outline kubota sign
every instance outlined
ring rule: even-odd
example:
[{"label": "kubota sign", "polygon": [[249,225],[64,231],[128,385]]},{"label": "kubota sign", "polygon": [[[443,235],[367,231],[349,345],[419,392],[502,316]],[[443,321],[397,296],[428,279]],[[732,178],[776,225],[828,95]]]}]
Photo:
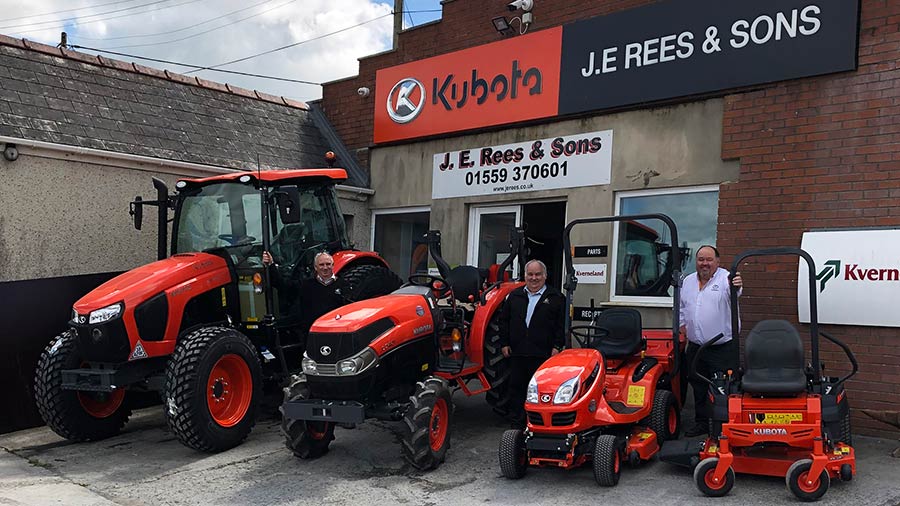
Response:
[{"label": "kubota sign", "polygon": [[[886,230],[857,230],[803,233],[802,247],[813,257],[816,264],[816,287],[818,306],[818,322],[823,323],[900,327],[900,316],[895,307],[895,301],[900,299],[900,229]],[[806,283],[800,282],[798,286],[799,319],[804,323],[809,323],[808,290]],[[798,280],[807,280],[807,265],[801,261]]]},{"label": "kubota sign", "polygon": [[557,112],[562,27],[558,27],[523,36],[380,70],[376,73],[375,114],[375,142],[379,143],[554,116]]}]

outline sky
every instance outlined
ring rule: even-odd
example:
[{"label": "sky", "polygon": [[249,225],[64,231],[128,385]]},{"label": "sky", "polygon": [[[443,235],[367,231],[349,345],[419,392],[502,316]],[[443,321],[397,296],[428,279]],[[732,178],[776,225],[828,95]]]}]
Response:
[{"label": "sky", "polygon": [[[69,46],[80,46],[77,50],[238,86],[303,101],[321,98],[321,86],[223,73],[140,59],[144,57],[204,67],[223,64],[287,46],[291,47],[220,67],[226,70],[320,83],[357,75],[359,58],[389,49],[392,44],[394,0],[22,0],[0,0],[0,34],[52,45],[59,45],[61,32],[66,31]],[[404,0],[404,29],[441,18],[441,8],[439,0]],[[91,49],[100,49],[122,54],[97,52]]]}]

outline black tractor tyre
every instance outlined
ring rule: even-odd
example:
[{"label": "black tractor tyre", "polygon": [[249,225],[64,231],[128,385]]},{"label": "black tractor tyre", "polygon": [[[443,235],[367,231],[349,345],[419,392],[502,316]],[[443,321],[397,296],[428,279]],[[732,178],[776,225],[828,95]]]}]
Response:
[{"label": "black tractor tyre", "polygon": [[697,488],[705,495],[711,497],[721,497],[726,495],[733,489],[735,478],[735,474],[733,468],[729,467],[726,472],[725,478],[722,482],[717,484],[712,481],[714,471],[718,464],[719,460],[717,457],[711,457],[703,460],[694,468],[693,477]]},{"label": "black tractor tyre", "polygon": [[247,437],[255,424],[262,391],[262,375],[258,354],[249,339],[235,329],[224,327],[204,327],[191,332],[181,337],[167,366],[165,388],[165,412],[168,426],[185,446],[204,452],[220,452],[238,445]]},{"label": "black tractor tyre", "polygon": [[450,425],[453,409],[450,390],[446,381],[436,377],[430,377],[421,382],[417,382],[416,389],[410,400],[410,404],[405,413],[403,420],[404,424],[401,442],[403,457],[418,470],[431,470],[437,468],[444,460],[450,444]]},{"label": "black tractor tyre", "polygon": [[838,441],[844,443],[849,446],[852,446],[852,440],[851,419],[850,414],[848,409],[847,414],[842,417],[840,424],[840,435]]},{"label": "black tractor tyre", "polygon": [[615,436],[606,434],[597,437],[593,451],[593,470],[595,479],[598,485],[609,487],[617,485],[620,477],[621,469],[621,455],[619,442]]},{"label": "black tractor tyre", "polygon": [[486,394],[486,399],[488,403],[497,414],[504,417],[509,415],[512,410],[509,388],[510,368],[509,358],[503,356],[500,344],[500,327],[499,322],[500,310],[498,309],[489,320],[484,337],[483,372],[491,387]]},{"label": "black tractor tyre", "polygon": [[56,433],[66,439],[73,441],[94,441],[104,439],[118,434],[128,420],[132,412],[129,401],[124,390],[112,393],[94,392],[82,392],[62,389],[62,370],[78,368],[83,364],[77,349],[75,332],[70,329],[52,339],[39,358],[35,374],[35,399],[38,410],[45,423]]},{"label": "black tractor tyre", "polygon": [[648,426],[652,430],[656,433],[658,442],[661,446],[665,441],[677,439],[680,431],[681,425],[680,413],[674,393],[667,390],[657,390],[654,395],[653,404]]},{"label": "black tractor tyre", "polygon": [[[303,459],[312,459],[320,457],[328,452],[330,442],[334,440],[334,434],[335,424],[330,422],[320,422],[304,420],[290,419],[284,416],[283,406],[278,408],[282,416],[281,431],[285,438],[285,446],[291,450],[296,457]],[[292,381],[291,385],[285,389],[284,402],[309,399],[309,390],[306,380],[298,378]]]},{"label": "black tractor tyre", "polygon": [[402,280],[392,271],[385,266],[377,265],[356,265],[342,270],[339,274],[346,287],[345,297],[353,302],[388,294],[400,287]]},{"label": "black tractor tyre", "polygon": [[795,462],[790,466],[785,477],[787,488],[799,499],[806,502],[817,501],[828,491],[830,484],[830,477],[828,471],[823,469],[818,478],[809,485],[808,473],[812,465],[812,459],[803,459]]},{"label": "black tractor tyre", "polygon": [[498,451],[500,468],[502,473],[506,478],[513,479],[520,479],[525,475],[528,465],[524,431],[519,429],[513,429],[505,431],[502,435]]}]

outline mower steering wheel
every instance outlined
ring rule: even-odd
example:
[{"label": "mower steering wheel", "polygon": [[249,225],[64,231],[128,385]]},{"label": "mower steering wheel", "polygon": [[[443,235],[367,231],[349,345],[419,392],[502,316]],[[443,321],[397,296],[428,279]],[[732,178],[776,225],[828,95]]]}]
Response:
[{"label": "mower steering wheel", "polygon": [[597,349],[595,342],[608,338],[610,331],[604,327],[596,325],[579,325],[570,327],[570,332],[581,348],[590,348]]},{"label": "mower steering wheel", "polygon": [[416,286],[424,286],[430,288],[439,298],[448,292],[450,288],[448,283],[442,278],[426,274],[412,274],[408,279],[409,283]]},{"label": "mower steering wheel", "polygon": [[231,246],[243,245],[254,242],[257,238],[250,236],[246,235],[228,234],[222,234],[218,235],[219,239],[229,242]]}]

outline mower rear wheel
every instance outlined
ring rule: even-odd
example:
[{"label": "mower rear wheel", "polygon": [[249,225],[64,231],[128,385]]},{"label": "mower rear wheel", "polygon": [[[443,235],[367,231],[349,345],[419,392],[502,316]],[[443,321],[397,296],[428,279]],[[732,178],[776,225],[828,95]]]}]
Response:
[{"label": "mower rear wheel", "polygon": [[616,437],[612,435],[605,434],[597,437],[594,448],[593,457],[593,471],[596,482],[601,486],[616,486],[619,480],[621,469],[621,453],[619,450],[620,445]]},{"label": "mower rear wheel", "polygon": [[83,363],[77,350],[75,332],[70,330],[54,337],[39,358],[35,376],[35,399],[38,410],[45,423],[55,432],[63,438],[74,441],[92,441],[104,439],[118,434],[131,415],[131,411],[124,388],[110,392],[93,392],[69,390],[62,389],[62,370],[82,368]]},{"label": "mower rear wheel", "polygon": [[675,396],[671,391],[663,390],[657,390],[654,396],[652,409],[649,422],[649,428],[655,432],[660,445],[665,441],[677,439],[680,429],[680,414]]},{"label": "mower rear wheel", "polygon": [[504,432],[501,438],[499,449],[499,461],[502,474],[507,478],[512,479],[517,479],[521,478],[525,475],[528,465],[524,431],[517,429],[511,429]]},{"label": "mower rear wheel", "polygon": [[[335,424],[330,422],[321,422],[305,420],[285,419],[283,407],[279,407],[282,417],[281,430],[285,438],[285,446],[301,459],[313,459],[321,456],[328,452],[330,442],[334,440],[334,434]],[[285,391],[285,401],[309,399],[309,389],[305,379],[297,379]]]},{"label": "mower rear wheel", "polygon": [[734,485],[735,475],[733,468],[729,467],[726,472],[724,479],[717,483],[714,480],[714,473],[719,461],[718,457],[711,457],[703,460],[695,467],[693,477],[697,487],[704,495],[712,497],[721,497],[726,495],[730,492]]},{"label": "mower rear wheel", "polygon": [[830,485],[830,477],[827,470],[823,470],[817,478],[809,476],[809,471],[813,462],[811,459],[803,459],[793,463],[789,468],[785,478],[788,489],[792,493],[800,500],[809,502],[819,500],[827,491]]},{"label": "mower rear wheel", "polygon": [[344,295],[351,301],[358,301],[388,294],[400,287],[402,280],[392,271],[385,266],[377,265],[356,265],[341,271],[339,275],[345,284],[348,293]]},{"label": "mower rear wheel", "polygon": [[501,349],[500,326],[499,322],[500,314],[499,308],[492,316],[487,325],[484,337],[483,371],[491,387],[486,394],[486,400],[495,412],[501,416],[507,416],[511,409],[511,400],[509,392],[510,362],[502,353]]},{"label": "mower rear wheel", "polygon": [[849,446],[852,446],[852,441],[851,420],[849,410],[846,415],[843,416],[841,420],[839,442],[843,442]]},{"label": "mower rear wheel", "polygon": [[261,368],[256,350],[248,338],[234,329],[223,327],[209,327],[199,329],[181,337],[167,366],[165,392],[165,410],[168,426],[183,444],[199,451],[220,452],[240,444],[248,435],[255,424],[261,393]]},{"label": "mower rear wheel", "polygon": [[404,415],[403,421],[405,425],[402,437],[402,447],[404,458],[416,468],[422,470],[436,469],[444,460],[450,444],[450,422],[453,409],[450,390],[445,380],[435,377],[429,377],[423,382],[418,382],[414,394],[410,398],[410,404]]}]

